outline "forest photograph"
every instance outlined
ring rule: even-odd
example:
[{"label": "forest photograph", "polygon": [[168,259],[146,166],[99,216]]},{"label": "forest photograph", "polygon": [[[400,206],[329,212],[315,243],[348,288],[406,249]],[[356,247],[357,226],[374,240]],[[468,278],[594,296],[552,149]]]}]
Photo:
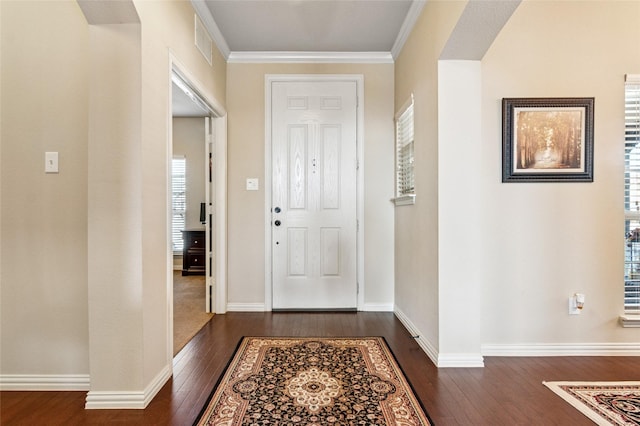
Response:
[{"label": "forest photograph", "polygon": [[502,182],[593,182],[593,152],[594,106],[595,98],[502,98],[503,123]]},{"label": "forest photograph", "polygon": [[556,172],[582,170],[584,154],[583,110],[573,108],[549,108],[537,110],[520,110],[516,108],[515,112],[514,165],[515,172],[526,170],[532,172],[552,169]]}]

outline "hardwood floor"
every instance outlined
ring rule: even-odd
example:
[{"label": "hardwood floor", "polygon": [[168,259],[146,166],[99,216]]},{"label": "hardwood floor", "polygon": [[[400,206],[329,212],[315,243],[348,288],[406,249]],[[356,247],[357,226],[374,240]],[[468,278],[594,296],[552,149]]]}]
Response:
[{"label": "hardwood floor", "polygon": [[384,336],[422,403],[436,425],[593,425],[588,419],[541,384],[543,380],[594,380],[599,381],[640,380],[640,357],[521,357],[515,358],[485,357],[485,368],[468,369],[460,368],[437,369],[392,313],[232,313],[216,315],[174,359],[174,375],[145,410],[84,410],[85,392],[0,392],[0,425],[103,425],[107,424],[136,425],[191,425],[201,410],[242,336]]}]

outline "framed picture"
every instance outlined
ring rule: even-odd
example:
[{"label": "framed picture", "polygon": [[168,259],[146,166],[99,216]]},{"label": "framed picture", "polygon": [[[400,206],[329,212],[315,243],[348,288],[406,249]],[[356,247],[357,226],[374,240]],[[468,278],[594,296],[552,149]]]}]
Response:
[{"label": "framed picture", "polygon": [[593,182],[593,140],[594,98],[504,98],[502,102],[503,124],[503,165],[502,182]]}]

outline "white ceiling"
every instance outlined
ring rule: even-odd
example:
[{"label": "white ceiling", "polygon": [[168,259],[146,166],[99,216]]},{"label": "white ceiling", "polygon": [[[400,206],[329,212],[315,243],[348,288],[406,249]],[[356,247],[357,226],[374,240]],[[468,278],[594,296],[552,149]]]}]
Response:
[{"label": "white ceiling", "polygon": [[[393,62],[399,53],[421,12],[426,0],[190,0],[193,6],[215,44],[228,62]],[[480,60],[496,36],[522,0],[470,0],[442,52],[441,59]],[[191,111],[187,109],[179,114],[202,116],[202,110]],[[183,108],[175,103],[174,111]],[[174,99],[183,98],[176,93]],[[188,108],[188,102],[181,105]]]},{"label": "white ceiling", "polygon": [[[393,60],[393,52],[400,50],[424,4],[424,0],[190,0],[215,43],[228,61],[246,54],[258,55],[262,60],[270,55],[287,53],[296,57],[318,57],[323,54],[329,54],[335,59],[339,55],[349,61],[364,53],[369,60],[389,62]],[[173,116],[203,116],[208,114],[197,106],[174,84],[173,93]]]},{"label": "white ceiling", "polygon": [[236,0],[204,0],[205,5],[226,41],[231,51],[271,52],[276,51],[321,52],[390,52],[411,6],[412,0]]},{"label": "white ceiling", "polygon": [[232,61],[248,53],[272,55],[276,52],[304,53],[308,59],[310,54],[346,54],[385,53],[391,62],[393,53],[399,51],[424,5],[425,0],[190,0],[215,43],[227,60]]}]

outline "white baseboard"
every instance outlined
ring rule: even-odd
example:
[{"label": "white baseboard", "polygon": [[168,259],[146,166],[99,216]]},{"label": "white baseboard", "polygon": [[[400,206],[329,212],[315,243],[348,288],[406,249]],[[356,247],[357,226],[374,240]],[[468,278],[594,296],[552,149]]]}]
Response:
[{"label": "white baseboard", "polygon": [[413,336],[418,336],[416,340],[418,344],[436,366],[438,365],[438,352],[434,345],[426,339],[424,338],[422,334],[417,328],[403,312],[396,306],[394,310],[395,315],[409,332]]},{"label": "white baseboard", "polygon": [[383,303],[377,303],[379,304],[371,303],[365,303],[359,310],[359,311],[370,312],[393,312],[394,308],[393,304]]},{"label": "white baseboard", "polygon": [[82,374],[80,375],[0,375],[0,391],[88,391],[90,387],[90,379],[88,374]]},{"label": "white baseboard", "polygon": [[[269,310],[266,308],[264,303],[227,303],[227,311],[232,312],[264,312]],[[359,311],[376,312],[393,312],[393,304],[365,304],[362,308],[358,309]]]},{"label": "white baseboard", "polygon": [[264,303],[227,303],[227,307],[226,311],[231,312],[262,312],[266,311]]},{"label": "white baseboard", "polygon": [[452,353],[444,354],[440,353],[438,357],[437,368],[480,368],[484,367],[484,360],[482,355],[473,353]]},{"label": "white baseboard", "polygon": [[417,336],[416,341],[421,348],[438,368],[469,368],[484,367],[484,362],[481,354],[471,353],[440,353],[432,343],[423,337],[423,335],[405,314],[395,306],[395,314],[412,336]]},{"label": "white baseboard", "polygon": [[483,356],[636,356],[640,355],[640,343],[593,343],[581,344],[485,344],[481,348]]},{"label": "white baseboard", "polygon": [[151,401],[172,375],[171,365],[167,365],[143,391],[128,391],[123,392],[117,391],[89,391],[86,396],[85,409],[144,409]]}]

